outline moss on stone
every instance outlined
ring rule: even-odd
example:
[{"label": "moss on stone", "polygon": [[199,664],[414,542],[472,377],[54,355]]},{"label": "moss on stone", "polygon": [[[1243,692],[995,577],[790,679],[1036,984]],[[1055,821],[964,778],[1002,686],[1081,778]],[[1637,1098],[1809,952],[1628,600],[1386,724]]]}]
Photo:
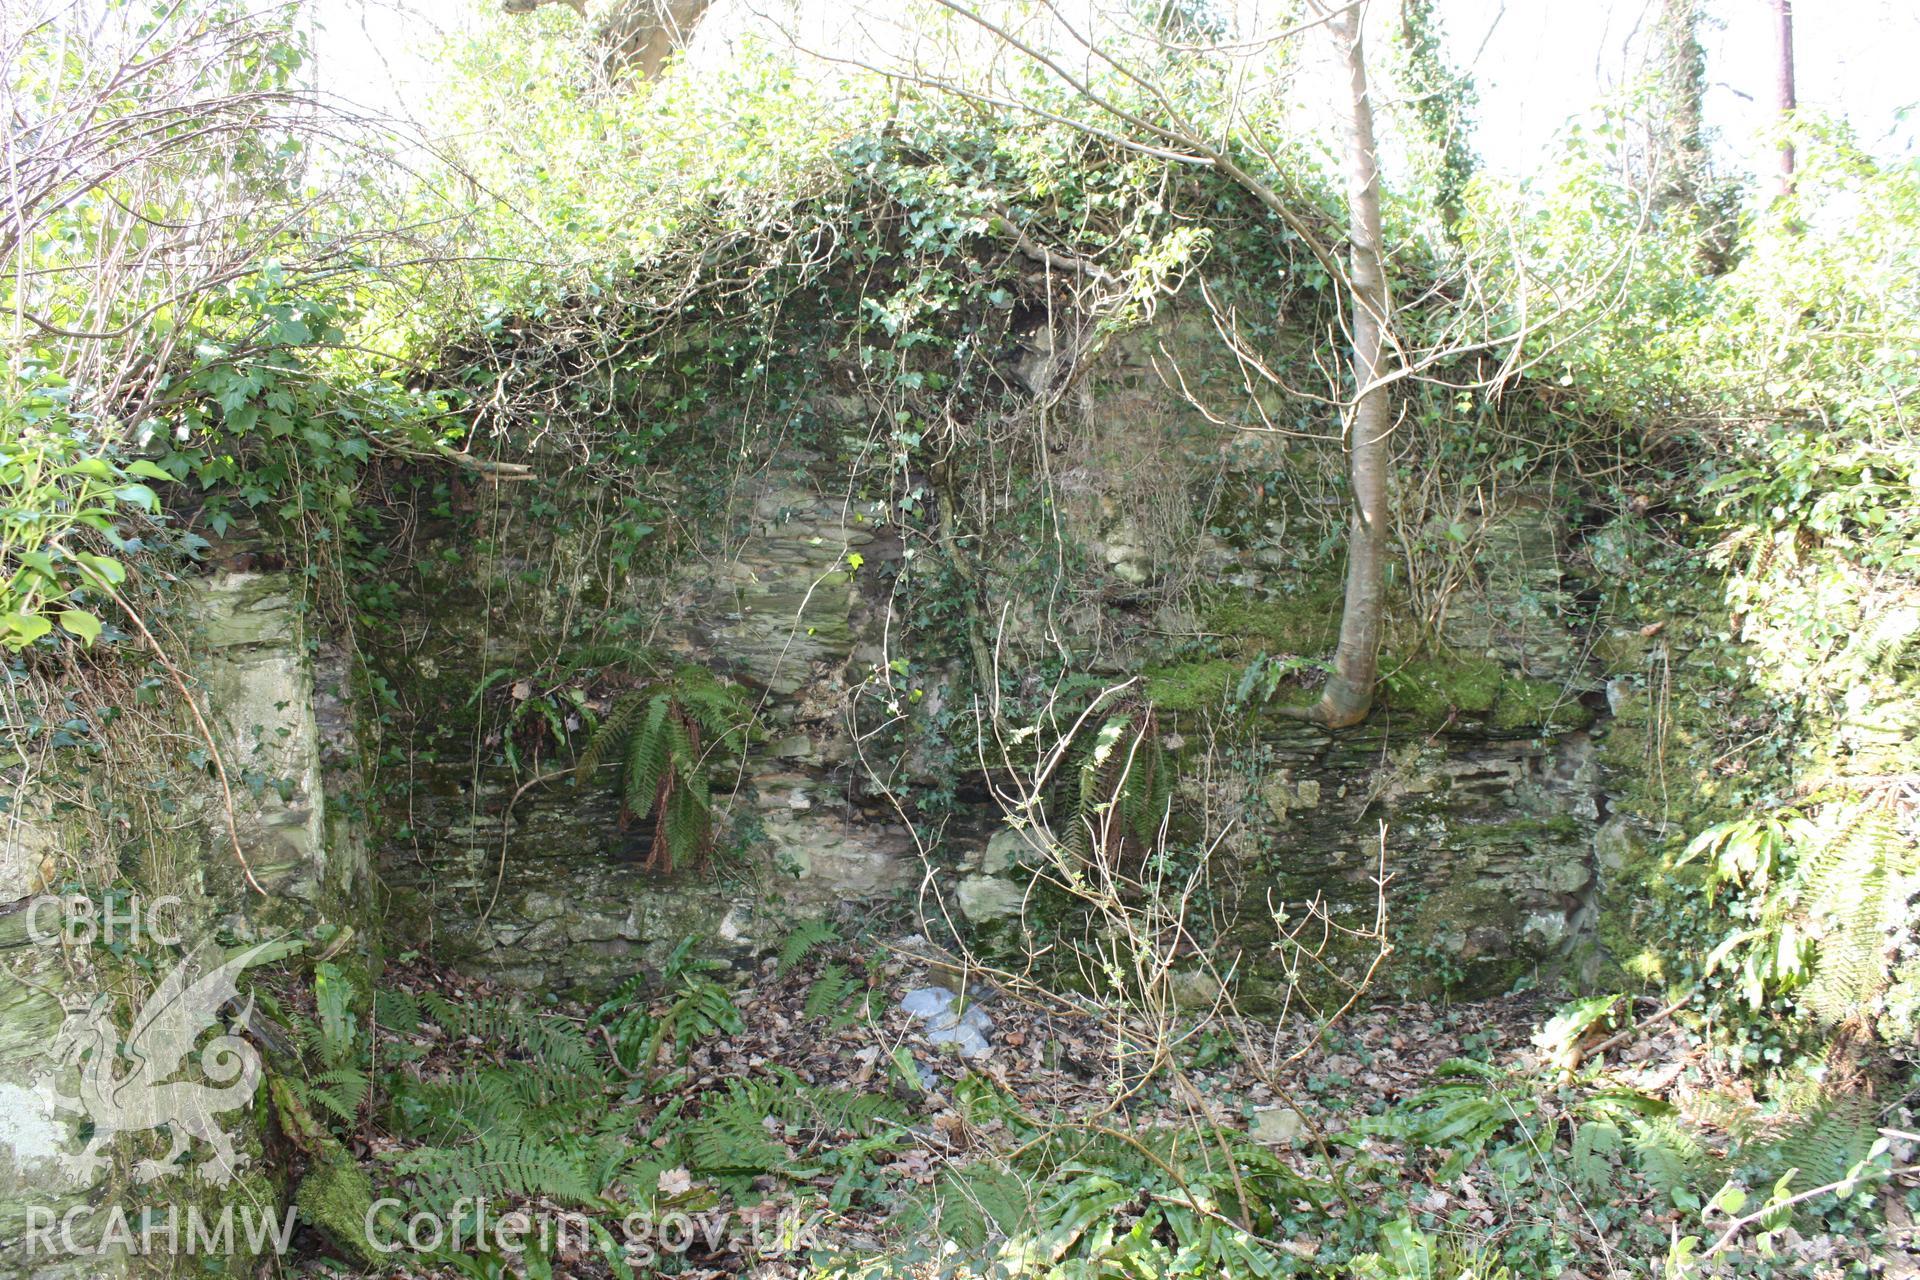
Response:
[{"label": "moss on stone", "polygon": [[1579,839],[1588,830],[1580,820],[1568,814],[1555,814],[1550,816],[1493,823],[1462,822],[1452,828],[1449,835],[1461,844],[1513,845],[1539,841]]},{"label": "moss on stone", "polygon": [[1436,727],[1457,716],[1482,717],[1493,711],[1506,675],[1504,668],[1493,660],[1447,654],[1418,658],[1396,666],[1389,661],[1382,664],[1389,673],[1384,683],[1389,706],[1410,715],[1419,722]]},{"label": "moss on stone", "polygon": [[1207,710],[1220,707],[1246,665],[1227,658],[1209,658],[1151,668],[1143,672],[1143,688],[1146,697],[1161,710],[1175,712]]},{"label": "moss on stone", "polygon": [[281,1131],[295,1147],[310,1154],[310,1165],[294,1193],[294,1204],[305,1221],[328,1238],[344,1255],[381,1267],[387,1260],[375,1250],[368,1234],[375,1202],[374,1188],[364,1169],[312,1114],[280,1075],[269,1075],[267,1091]]},{"label": "moss on stone", "polygon": [[1330,651],[1336,641],[1341,597],[1338,582],[1316,582],[1297,595],[1265,598],[1245,591],[1221,594],[1202,605],[1201,618],[1206,631],[1221,637],[1245,656],[1269,653],[1314,655]]},{"label": "moss on stone", "polygon": [[1493,659],[1443,652],[1424,656],[1396,665],[1390,660],[1383,661],[1387,704],[1424,727],[1438,728],[1460,718],[1479,721],[1497,733],[1511,735],[1529,732],[1566,732],[1587,727],[1596,716],[1558,683],[1519,675]]},{"label": "moss on stone", "polygon": [[1586,728],[1594,722],[1595,713],[1558,683],[1531,678],[1510,675],[1502,682],[1489,724],[1496,732],[1515,733],[1530,730],[1560,733]]},{"label": "moss on stone", "polygon": [[388,1260],[375,1250],[368,1236],[375,1203],[374,1189],[364,1169],[343,1149],[335,1145],[325,1156],[315,1162],[298,1186],[294,1201],[303,1219],[348,1255],[375,1267],[385,1265]]},{"label": "moss on stone", "polygon": [[1727,796],[1725,782],[1713,775],[1709,753],[1712,739],[1686,717],[1670,716],[1663,724],[1610,720],[1598,756],[1606,769],[1614,808],[1658,827],[1692,832],[1732,815],[1736,809]]}]

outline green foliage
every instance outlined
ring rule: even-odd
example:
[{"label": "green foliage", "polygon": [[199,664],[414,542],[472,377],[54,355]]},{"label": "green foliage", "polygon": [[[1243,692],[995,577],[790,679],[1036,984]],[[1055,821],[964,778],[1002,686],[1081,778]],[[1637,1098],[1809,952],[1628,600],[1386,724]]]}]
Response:
[{"label": "green foliage", "polygon": [[808,918],[794,925],[783,941],[778,960],[778,972],[783,975],[790,971],[815,949],[841,941],[839,931],[831,921],[821,918]]},{"label": "green foliage", "polygon": [[1041,1257],[1076,1260],[1085,1266],[1112,1257],[1148,1275],[1283,1275],[1281,1259],[1252,1237],[1271,1234],[1278,1215],[1297,1197],[1317,1202],[1323,1193],[1270,1152],[1236,1131],[1195,1129],[1086,1132],[1069,1125],[1043,1138],[1018,1167],[1052,1183],[1054,1189],[1035,1209],[1031,1249]]},{"label": "green foliage", "polygon": [[402,1069],[385,1077],[390,1100],[383,1116],[391,1132],[409,1144],[380,1155],[373,1169],[382,1187],[406,1206],[402,1216],[426,1212],[446,1217],[465,1197],[486,1196],[498,1204],[535,1198],[586,1211],[608,1210],[652,1193],[669,1160],[635,1131],[633,1115],[621,1109],[620,1083],[607,1060],[572,1020],[498,1000],[449,1001],[432,992],[416,1000],[395,993],[375,1003],[398,1021],[412,1006],[427,1024],[444,1028],[455,1061],[439,1075],[424,1077]]},{"label": "green foliage", "polygon": [[1623,1134],[1620,1126],[1611,1120],[1602,1118],[1585,1121],[1577,1126],[1569,1158],[1569,1174],[1576,1187],[1584,1194],[1598,1194],[1605,1189],[1613,1174],[1613,1160],[1623,1149]]},{"label": "green foliage", "polygon": [[1887,808],[1878,804],[1831,804],[1820,814],[1811,849],[1801,855],[1791,892],[1816,931],[1813,972],[1801,999],[1825,1025],[1834,1025],[1859,1014],[1881,995],[1890,981],[1888,940],[1908,923],[1908,902],[1920,883],[1920,859]]},{"label": "green foliage", "polygon": [[1781,1133],[1741,1153],[1741,1162],[1771,1174],[1792,1171],[1797,1186],[1808,1187],[1836,1184],[1848,1178],[1857,1167],[1879,1154],[1875,1146],[1880,1137],[1880,1109],[1871,1095],[1857,1094],[1822,1097],[1812,1108],[1789,1123]]},{"label": "green foliage", "polygon": [[360,1038],[354,1006],[359,995],[351,978],[337,964],[323,961],[315,965],[313,986],[318,1024],[317,1048],[323,1061],[333,1067],[350,1059]]},{"label": "green foliage", "polygon": [[686,1136],[688,1166],[712,1176],[724,1185],[745,1189],[755,1177],[771,1174],[801,1177],[822,1151],[845,1143],[849,1138],[870,1140],[860,1149],[868,1159],[905,1140],[906,1111],[890,1096],[807,1084],[789,1069],[777,1067],[772,1075],[730,1080],[724,1090],[706,1094]]},{"label": "green foliage", "polygon": [[1746,923],[1730,932],[1708,956],[1703,968],[1709,977],[1724,968],[1733,975],[1740,999],[1756,1010],[1776,995],[1792,991],[1817,1018],[1830,1026],[1869,1009],[1893,980],[1887,939],[1907,927],[1907,905],[1920,872],[1913,848],[1900,834],[1891,811],[1880,801],[1840,798],[1811,809],[1788,808],[1710,827],[1690,843],[1681,860],[1707,864],[1709,892],[1732,889],[1731,912]]},{"label": "green foliage", "polygon": [[1400,21],[1395,43],[1412,113],[1418,119],[1419,129],[1411,132],[1424,190],[1431,192],[1431,202],[1445,235],[1454,235],[1467,210],[1467,189],[1475,170],[1469,117],[1476,100],[1470,75],[1447,66],[1440,27],[1432,0],[1410,0],[1399,7]]},{"label": "green foliage", "polygon": [[1476,1060],[1454,1059],[1442,1064],[1436,1072],[1444,1081],[1421,1091],[1384,1116],[1365,1120],[1358,1127],[1362,1132],[1377,1133],[1444,1150],[1447,1156],[1435,1174],[1442,1182],[1456,1178],[1480,1156],[1491,1140],[1514,1127],[1517,1146],[1537,1146],[1545,1129],[1538,1118],[1538,1104],[1526,1082]]},{"label": "green foliage", "polygon": [[902,1221],[910,1232],[930,1233],[959,1247],[979,1266],[1058,1268],[1048,1274],[1115,1274],[1165,1276],[1269,1276],[1285,1274],[1283,1260],[1255,1236],[1272,1236],[1296,1200],[1321,1205],[1327,1189],[1301,1177],[1269,1150],[1237,1131],[1200,1126],[1113,1127],[1031,1115],[1017,1098],[976,1077],[956,1087],[956,1104],[969,1122],[1003,1130],[1017,1139],[1006,1158],[949,1165],[931,1184],[916,1191]]},{"label": "green foliage", "polygon": [[1034,1230],[1034,1204],[1039,1192],[1013,1171],[984,1161],[944,1168],[915,1206],[920,1222],[966,1251],[980,1251],[994,1238],[1013,1238]]},{"label": "green foliage", "polygon": [[843,966],[830,963],[824,967],[809,989],[803,1007],[803,1015],[809,1018],[828,1018],[836,1030],[869,1015],[871,1008],[870,990],[864,982],[847,972]]},{"label": "green foliage", "polygon": [[711,849],[713,838],[709,753],[737,756],[744,749],[750,709],[740,689],[720,681],[704,668],[686,664],[668,666],[653,654],[608,649],[580,656],[573,664],[623,672],[637,678],[638,684],[621,692],[590,735],[575,764],[575,778],[586,783],[609,758],[617,764],[623,819],[654,816],[656,825],[647,865],[668,870],[700,862]]},{"label": "green foliage", "polygon": [[1126,853],[1138,860],[1154,847],[1171,808],[1175,773],[1161,743],[1155,711],[1150,707],[1122,707],[1106,714],[1089,716],[1069,747],[1062,786],[1056,789],[1056,804],[1067,826],[1066,852],[1083,863],[1097,857],[1108,866],[1118,866]]},{"label": "green foliage", "polygon": [[1355,1256],[1351,1263],[1354,1280],[1511,1280],[1511,1271],[1490,1248],[1476,1247],[1456,1237],[1439,1237],[1419,1229],[1411,1218],[1403,1217],[1385,1223],[1381,1231],[1385,1251]]},{"label": "green foliage", "polygon": [[284,1082],[301,1105],[328,1115],[348,1127],[359,1121],[372,1089],[367,1063],[368,1041],[359,1024],[357,1009],[361,996],[352,978],[337,964],[322,961],[314,967],[313,992],[316,1016],[312,1021],[299,1016],[291,1019],[304,1056],[305,1074]]},{"label": "green foliage", "polygon": [[[1357,1133],[1387,1136],[1445,1153],[1433,1176],[1444,1182],[1461,1176],[1483,1159],[1501,1179],[1517,1184],[1542,1168],[1558,1166],[1562,1156],[1556,1144],[1564,1137],[1571,1139],[1569,1170],[1575,1180],[1596,1187],[1611,1177],[1612,1159],[1624,1150],[1650,1186],[1664,1193],[1687,1195],[1715,1168],[1696,1139],[1672,1117],[1670,1105],[1635,1091],[1616,1088],[1578,1091],[1558,1108],[1543,1107],[1542,1086],[1524,1075],[1470,1059],[1452,1059],[1435,1070],[1441,1082],[1420,1091],[1381,1115],[1362,1118],[1354,1127]],[[1551,1117],[1560,1108],[1572,1114],[1575,1123],[1565,1133]]]},{"label": "green foliage", "polygon": [[562,1071],[590,1071],[596,1058],[591,1045],[576,1025],[532,1012],[518,1001],[497,997],[450,1001],[434,991],[419,996],[419,1009],[454,1038],[476,1040],[524,1054],[535,1061]]},{"label": "green foliage", "polygon": [[708,974],[723,965],[692,956],[698,937],[690,935],[677,946],[663,968],[664,997],[657,1001],[646,1001],[647,979],[638,974],[617,988],[591,1015],[590,1024],[603,1030],[622,1071],[642,1073],[650,1082],[665,1049],[683,1064],[698,1042],[719,1035],[737,1034],[743,1026],[730,992]]},{"label": "green foliage", "polygon": [[48,370],[29,370],[34,379],[0,400],[0,643],[16,651],[48,635],[56,626],[90,646],[102,635],[97,601],[126,581],[123,562],[103,552],[125,544],[116,522],[124,511],[153,515],[159,502],[146,481],[171,479],[147,460],[120,462],[86,452],[81,442],[58,417],[65,411],[68,389]]},{"label": "green foliage", "polygon": [[1670,1116],[1654,1116],[1634,1122],[1628,1138],[1635,1169],[1650,1189],[1676,1203],[1686,1201],[1707,1179],[1716,1166],[1704,1147],[1678,1120]]},{"label": "green foliage", "polygon": [[1290,655],[1275,655],[1262,653],[1247,664],[1231,694],[1231,704],[1243,707],[1261,706],[1271,702],[1302,673],[1326,670],[1326,663],[1322,660]]},{"label": "green foliage", "polygon": [[[1682,210],[1645,208],[1632,189],[1625,117],[1612,114],[1573,129],[1552,173],[1503,195],[1487,183],[1475,225],[1504,239],[1511,303],[1533,305],[1609,278],[1619,286],[1543,323],[1528,345],[1594,427],[1613,422],[1650,463],[1648,484],[1714,520],[1712,562],[1727,571],[1723,610],[1712,609],[1715,628],[1738,646],[1742,703],[1753,708],[1749,740],[1702,754],[1694,788],[1744,813],[1701,834],[1679,860],[1705,870],[1703,894],[1686,878],[1647,873],[1678,903],[1670,915],[1692,955],[1669,967],[1670,977],[1700,975],[1718,1038],[1734,1043],[1747,1065],[1782,1062],[1817,1035],[1857,1017],[1893,1044],[1911,1038],[1913,1012],[1897,964],[1911,949],[1912,842],[1876,797],[1889,777],[1911,772],[1911,746],[1884,729],[1911,721],[1916,608],[1913,479],[1920,471],[1911,389],[1919,383],[1920,173],[1908,159],[1877,160],[1835,123],[1802,113],[1790,126],[1801,163],[1792,191],[1751,203],[1729,254],[1709,265],[1698,252],[1699,229]],[[1667,423],[1689,437],[1684,454],[1668,451]],[[1622,245],[1633,246],[1632,267],[1604,261]],[[1629,584],[1624,596],[1659,597],[1652,584]]]},{"label": "green foliage", "polygon": [[396,1156],[388,1165],[390,1174],[407,1182],[415,1211],[448,1212],[461,1197],[486,1195],[502,1199],[541,1196],[569,1206],[594,1207],[603,1182],[589,1166],[592,1153],[567,1151],[556,1145],[536,1142],[520,1136],[481,1134],[472,1143],[455,1148],[415,1147]]},{"label": "green foliage", "polygon": [[[218,533],[228,501],[318,502],[337,515],[329,457],[343,449],[367,458],[369,433],[412,419],[417,400],[396,381],[315,368],[310,356],[345,342],[334,316],[352,305],[366,240],[328,246],[324,271],[306,271],[304,257],[325,218],[300,176],[321,154],[307,148],[335,122],[301,91],[307,39],[293,14],[196,3],[153,12],[112,0],[74,26],[53,5],[24,0],[8,56],[15,199],[0,247],[0,303],[12,321],[0,400],[0,643],[17,650],[59,628],[90,646],[103,636],[103,611],[165,522],[160,503],[202,508]],[[361,383],[380,383],[407,412],[368,414]],[[280,484],[251,467],[266,442],[282,442]],[[173,539],[191,557],[206,546],[196,533]],[[198,493],[152,484],[197,477]]]}]

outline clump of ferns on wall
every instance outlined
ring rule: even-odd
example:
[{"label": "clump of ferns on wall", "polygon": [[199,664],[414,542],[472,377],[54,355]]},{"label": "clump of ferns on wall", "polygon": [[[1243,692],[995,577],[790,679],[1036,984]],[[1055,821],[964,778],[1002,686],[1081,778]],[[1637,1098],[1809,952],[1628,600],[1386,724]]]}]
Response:
[{"label": "clump of ferns on wall", "polygon": [[574,764],[574,777],[581,786],[592,783],[606,764],[614,766],[623,826],[652,817],[655,825],[646,865],[652,870],[670,870],[702,862],[712,849],[714,829],[710,779],[712,762],[738,756],[744,749],[751,713],[742,691],[698,665],[671,662],[653,651],[594,650],[575,659],[575,669],[593,667],[634,682],[615,697]]}]

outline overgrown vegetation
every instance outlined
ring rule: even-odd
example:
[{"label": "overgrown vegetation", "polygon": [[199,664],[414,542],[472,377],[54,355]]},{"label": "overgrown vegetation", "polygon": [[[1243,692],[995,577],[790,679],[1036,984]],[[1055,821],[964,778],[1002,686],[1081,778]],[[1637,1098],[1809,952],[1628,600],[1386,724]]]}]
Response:
[{"label": "overgrown vegetation", "polygon": [[[521,932],[499,919],[520,806],[536,786],[590,807],[611,780],[620,829],[652,823],[642,870],[698,880],[721,844],[762,854],[755,769],[804,813],[829,789],[846,822],[889,822],[924,855],[909,961],[852,928],[800,923],[758,972],[619,923],[575,941],[653,962],[585,1008],[500,993],[394,954],[361,890],[358,942],[292,874],[272,908],[329,949],[284,971],[262,1004],[286,1029],[269,1094],[315,1266],[390,1267],[366,1237],[424,1213],[467,1222],[483,1202],[584,1215],[580,1242],[519,1252],[436,1244],[417,1263],[469,1276],[643,1273],[619,1229],[634,1214],[799,1208],[835,1224],[806,1267],[840,1273],[1523,1278],[1587,1262],[1642,1276],[1870,1274],[1890,1223],[1916,1209],[1908,1115],[1920,994],[1916,773],[1920,663],[1920,169],[1811,114],[1788,121],[1799,168],[1778,195],[1708,172],[1695,6],[1664,7],[1665,85],[1571,123],[1534,176],[1477,175],[1465,135],[1473,86],[1448,64],[1439,4],[1405,4],[1371,96],[1357,18],[1332,8],[1355,93],[1412,163],[1341,187],[1330,151],[1289,116],[1290,42],[1208,4],[1098,10],[1087,29],[942,5],[938,67],[869,49],[831,75],[761,26],[701,74],[607,81],[566,6],[490,16],[444,48],[446,138],[419,140],[315,91],[302,8],[28,4],[3,19],[12,197],[0,221],[9,346],[0,398],[0,645],[6,646],[9,804],[63,838],[20,858],[26,892],[189,892],[200,922],[234,913],[197,858],[213,826],[260,898],[235,811],[296,794],[216,742],[180,583],[210,572],[287,571],[300,590],[298,653],[338,647],[367,751],[355,805],[395,857],[410,856],[418,779],[455,776],[491,963],[579,912],[573,902]],[[1506,788],[1533,806],[1506,843],[1600,837],[1553,925],[1585,930],[1537,968],[1487,965],[1540,1030],[1530,1049],[1445,1030],[1461,1053],[1368,1092],[1415,1035],[1344,1038],[1397,964],[1410,992],[1444,992],[1477,942],[1461,919],[1393,954],[1404,838],[1380,828],[1386,803],[1455,785],[1423,755],[1465,738],[1527,746]],[[1325,833],[1326,891],[1295,902],[1262,849],[1323,794],[1290,772],[1313,706],[1364,829]],[[1031,1005],[1018,1055],[970,1065],[932,1053],[894,1008],[905,984],[940,978],[970,1001]],[[780,493],[828,496],[839,524],[781,551],[804,587],[789,599],[742,565],[741,548],[799,519]],[[1515,596],[1570,657],[1461,614],[1511,562]],[[1575,527],[1543,568],[1512,547],[1514,512]],[[1604,771],[1579,819],[1544,811],[1553,769]],[[474,599],[479,634],[429,640],[437,601]],[[171,953],[113,954],[129,1006]],[[1511,871],[1479,858],[1456,892],[1513,893]],[[955,865],[982,830],[1020,851]],[[1225,1089],[1261,1090],[1269,1131]],[[1341,595],[1342,553],[1375,557]],[[797,1025],[822,1056],[782,1062]],[[725,628],[745,657],[709,662]]]}]

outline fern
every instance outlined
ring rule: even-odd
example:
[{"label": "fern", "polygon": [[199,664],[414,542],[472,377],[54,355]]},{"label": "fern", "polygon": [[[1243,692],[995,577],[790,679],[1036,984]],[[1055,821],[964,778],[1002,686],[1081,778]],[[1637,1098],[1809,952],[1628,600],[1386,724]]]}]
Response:
[{"label": "fern", "polygon": [[1710,1176],[1715,1167],[1708,1151],[1673,1117],[1656,1117],[1636,1120],[1632,1123],[1629,1141],[1635,1167],[1652,1190],[1678,1203],[1682,1196],[1693,1191]]},{"label": "fern", "polygon": [[751,711],[742,693],[699,665],[672,665],[656,652],[599,648],[577,657],[570,670],[589,666],[623,673],[639,682],[618,696],[576,759],[575,778],[586,783],[608,760],[618,761],[623,822],[651,816],[656,824],[647,862],[649,868],[667,870],[701,861],[712,849],[712,815],[706,744],[727,755],[744,750]]},{"label": "fern", "polygon": [[1863,679],[1878,670],[1888,670],[1899,664],[1920,642],[1920,616],[1912,607],[1897,607],[1882,610],[1868,622],[1852,629],[1849,642],[1835,664],[1841,670],[1854,674],[1857,679]]},{"label": "fern", "polygon": [[1618,1125],[1609,1120],[1600,1119],[1581,1122],[1575,1133],[1571,1158],[1571,1173],[1573,1181],[1580,1190],[1590,1194],[1599,1192],[1610,1182],[1614,1167],[1610,1157],[1623,1149],[1623,1135]]},{"label": "fern", "polygon": [[1124,706],[1098,721],[1083,742],[1073,743],[1064,776],[1066,796],[1056,787],[1052,806],[1067,822],[1066,852],[1077,861],[1102,860],[1111,866],[1128,850],[1140,856],[1154,844],[1170,807],[1175,774],[1159,743],[1155,713],[1150,706]]},{"label": "fern", "polygon": [[[794,1152],[789,1142],[809,1151],[849,1134],[856,1138],[871,1138],[904,1125],[907,1117],[901,1105],[887,1096],[805,1084],[790,1070],[778,1069],[773,1076],[731,1081],[725,1090],[708,1094],[702,1101],[701,1115],[687,1131],[689,1165],[724,1180],[747,1181],[756,1176],[790,1171]],[[776,1130],[788,1141],[775,1138]]]},{"label": "fern", "polygon": [[868,999],[854,1000],[855,995],[865,997],[868,993],[863,983],[837,964],[828,964],[810,987],[803,1006],[803,1016],[810,1018],[831,1018],[835,1030],[848,1025],[868,1013]]},{"label": "fern", "polygon": [[718,1035],[739,1034],[743,1027],[739,1012],[726,988],[709,978],[694,974],[684,979],[679,993],[661,1017],[660,1022],[668,1041],[673,1044],[683,1059],[697,1042]]},{"label": "fern", "polygon": [[357,992],[353,981],[336,965],[324,961],[314,967],[314,988],[318,1034],[313,1043],[321,1059],[330,1067],[340,1067],[350,1060],[355,1051],[358,1029],[353,1007]]},{"label": "fern", "polygon": [[1493,1138],[1513,1124],[1520,1128],[1522,1139],[1530,1144],[1537,1129],[1537,1105],[1531,1095],[1495,1068],[1467,1059],[1454,1059],[1442,1064],[1436,1073],[1452,1079],[1412,1096],[1382,1116],[1367,1118],[1355,1126],[1361,1132],[1376,1133],[1447,1151],[1448,1156],[1435,1176],[1450,1181],[1466,1169]]},{"label": "fern", "polygon": [[1878,995],[1888,982],[1886,937],[1903,917],[1907,894],[1898,872],[1908,854],[1890,814],[1875,804],[1834,805],[1820,817],[1817,844],[1796,872],[1799,899],[1818,931],[1814,971],[1802,998],[1820,1020],[1830,1026],[1845,1020]]},{"label": "fern", "polygon": [[778,972],[784,976],[816,948],[841,941],[838,929],[830,921],[815,918],[803,920],[794,926],[784,940],[778,961]]},{"label": "fern", "polygon": [[1798,1169],[1795,1186],[1810,1187],[1838,1182],[1847,1177],[1855,1165],[1868,1158],[1878,1134],[1878,1111],[1871,1097],[1856,1094],[1825,1098],[1778,1137],[1749,1153],[1749,1158],[1775,1174]]},{"label": "fern", "polygon": [[1027,1184],[1016,1173],[988,1163],[948,1167],[918,1196],[908,1211],[910,1228],[932,1231],[969,1251],[981,1250],[994,1237],[1006,1238],[1018,1235],[1032,1226],[1036,1213]]},{"label": "fern", "polygon": [[311,1077],[297,1088],[296,1093],[307,1106],[321,1108],[347,1124],[356,1122],[370,1090],[369,1078],[363,1067],[349,1066],[325,1071]]},{"label": "fern", "polygon": [[[1254,1234],[1271,1233],[1295,1200],[1323,1201],[1323,1189],[1301,1178],[1274,1153],[1234,1131],[1144,1128],[1125,1133],[1065,1127],[1041,1131],[1019,1148],[1011,1173],[1053,1189],[1019,1228],[1042,1256],[1057,1260],[1066,1274],[1102,1273],[1116,1250],[1132,1253],[1125,1274],[1278,1276],[1280,1262],[1231,1222],[1246,1221]],[[958,1231],[974,1237],[992,1229],[951,1198],[941,1200],[943,1232]],[[991,1211],[997,1190],[1008,1193],[996,1207],[1011,1218],[1019,1208],[1007,1186],[973,1198]]]},{"label": "fern", "polygon": [[319,1066],[302,1077],[288,1078],[285,1082],[296,1100],[310,1112],[324,1113],[344,1125],[356,1125],[372,1089],[354,1005],[357,992],[354,982],[339,966],[323,961],[315,966],[313,987],[316,1017],[310,1020],[296,1013],[287,1014],[302,1051],[303,1067]]},{"label": "fern", "polygon": [[407,993],[389,989],[380,989],[375,992],[374,1007],[376,1020],[380,1026],[393,1030],[412,1031],[425,1021],[419,1001]]},{"label": "fern", "polygon": [[1409,1216],[1385,1223],[1381,1232],[1385,1252],[1356,1255],[1351,1262],[1352,1280],[1511,1280],[1511,1270],[1501,1263],[1497,1249],[1449,1236],[1437,1236],[1421,1230]]},{"label": "fern", "polygon": [[491,1131],[518,1127],[518,1110],[500,1081],[470,1072],[464,1072],[446,1080],[400,1081],[393,1086],[390,1123],[396,1133],[435,1143],[445,1143]]},{"label": "fern", "polygon": [[1709,829],[1689,845],[1687,857],[1711,854],[1709,888],[1732,882],[1749,895],[1742,911],[1758,923],[1734,931],[1706,958],[1705,972],[1738,966],[1740,995],[1754,1009],[1774,995],[1799,989],[1804,1006],[1829,1027],[1866,1010],[1892,982],[1889,937],[1904,926],[1907,902],[1920,884],[1914,853],[1882,800],[1831,800],[1812,816],[1786,809]]},{"label": "fern", "polygon": [[532,1015],[518,1004],[498,999],[471,1000],[456,1005],[436,993],[428,993],[419,1000],[421,1011],[455,1038],[474,1038],[507,1054],[518,1055],[551,1069],[579,1074],[603,1082],[607,1073],[592,1045],[579,1028],[562,1019]]},{"label": "fern", "polygon": [[635,974],[619,985],[591,1015],[590,1023],[603,1030],[616,1063],[624,1074],[633,1072],[652,1060],[647,1056],[650,1046],[656,1046],[655,1035],[658,1024],[647,1009],[644,997],[648,980],[646,974]]},{"label": "fern", "polygon": [[786,1146],[773,1138],[766,1125],[771,1109],[755,1084],[736,1080],[729,1084],[723,1096],[708,1102],[699,1121],[689,1131],[690,1164],[696,1169],[717,1176],[753,1177],[785,1168],[791,1154]]},{"label": "fern", "polygon": [[510,1198],[545,1197],[563,1204],[593,1208],[599,1203],[598,1188],[592,1185],[579,1160],[557,1147],[514,1136],[481,1139],[474,1144],[454,1148],[422,1147],[401,1154],[392,1161],[393,1172],[411,1182],[415,1211],[448,1211],[462,1197],[487,1196]]},{"label": "fern", "polygon": [[665,966],[665,978],[673,984],[665,1004],[649,1008],[640,998],[646,983],[642,974],[625,981],[592,1015],[591,1024],[605,1029],[620,1067],[625,1073],[644,1072],[650,1077],[663,1049],[671,1046],[677,1059],[684,1063],[698,1042],[715,1036],[739,1034],[744,1025],[730,992],[704,972],[713,966],[691,958],[691,947],[697,938],[684,939]]}]

